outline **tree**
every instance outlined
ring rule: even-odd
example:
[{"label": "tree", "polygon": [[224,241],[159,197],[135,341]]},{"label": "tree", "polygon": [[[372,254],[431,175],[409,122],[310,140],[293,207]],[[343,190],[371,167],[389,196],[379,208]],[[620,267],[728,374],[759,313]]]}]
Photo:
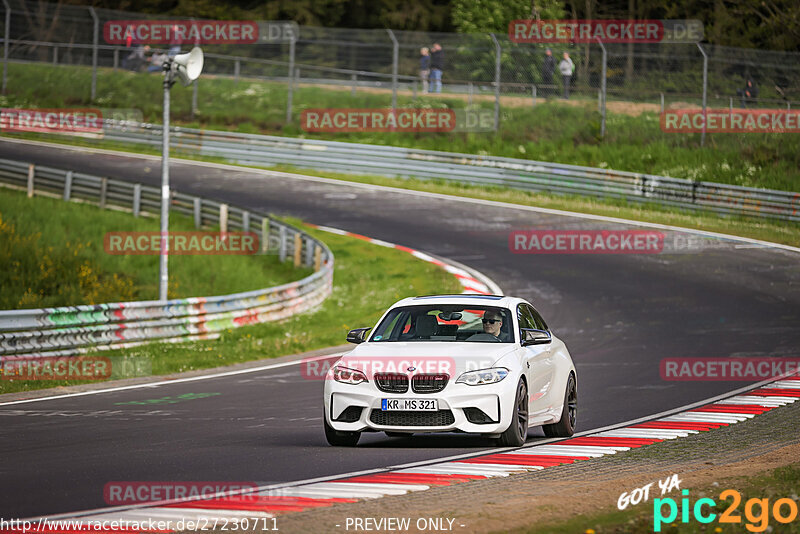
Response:
[{"label": "tree", "polygon": [[564,17],[565,10],[563,2],[556,0],[454,0],[452,10],[453,23],[457,31],[463,33],[506,33],[510,22],[514,20],[536,18],[537,13],[540,19],[560,19]]}]

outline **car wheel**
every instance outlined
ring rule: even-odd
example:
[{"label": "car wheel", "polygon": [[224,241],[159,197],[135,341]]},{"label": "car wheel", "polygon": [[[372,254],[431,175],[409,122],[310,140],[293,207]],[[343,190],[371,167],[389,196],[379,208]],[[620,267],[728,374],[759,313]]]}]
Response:
[{"label": "car wheel", "polygon": [[570,373],[565,394],[565,398],[560,421],[556,423],[542,426],[546,437],[569,437],[574,434],[577,418],[577,390],[575,377]]},{"label": "car wheel", "polygon": [[328,423],[324,414],[323,416],[324,428],[325,432],[325,436],[329,444],[333,446],[339,446],[352,447],[356,446],[360,438],[361,432],[354,432],[338,431],[332,428]]},{"label": "car wheel", "polygon": [[512,421],[508,428],[501,435],[498,443],[502,446],[520,446],[524,444],[527,438],[528,424],[528,401],[527,388],[524,381],[520,379],[514,404]]},{"label": "car wheel", "polygon": [[413,436],[413,433],[395,432],[386,431],[385,433],[388,437],[399,438],[408,438]]}]

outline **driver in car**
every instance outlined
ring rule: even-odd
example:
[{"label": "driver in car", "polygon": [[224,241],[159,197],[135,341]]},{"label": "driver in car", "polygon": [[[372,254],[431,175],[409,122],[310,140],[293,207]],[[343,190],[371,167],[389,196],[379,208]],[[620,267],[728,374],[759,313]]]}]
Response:
[{"label": "driver in car", "polygon": [[483,333],[475,334],[465,341],[477,341],[486,340],[488,335],[493,336],[498,341],[500,341],[500,337],[502,324],[502,317],[499,312],[492,310],[486,310],[482,319],[483,329]]}]

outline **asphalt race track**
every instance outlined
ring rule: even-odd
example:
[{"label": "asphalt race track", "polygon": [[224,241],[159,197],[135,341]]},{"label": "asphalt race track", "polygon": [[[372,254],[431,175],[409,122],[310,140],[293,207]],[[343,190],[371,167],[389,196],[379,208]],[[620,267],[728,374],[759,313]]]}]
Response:
[{"label": "asphalt race track", "polygon": [[[663,358],[762,356],[796,356],[800,341],[800,273],[797,253],[730,241],[708,240],[703,250],[666,250],[660,254],[511,254],[507,235],[514,229],[622,229],[635,227],[608,222],[331,181],[295,179],[260,171],[225,169],[173,160],[170,177],[173,188],[252,209],[293,216],[419,249],[464,263],[493,278],[507,293],[531,300],[570,349],[579,373],[579,431],[656,413],[741,387],[747,382],[661,380],[659,365]],[[103,507],[103,486],[110,481],[253,481],[265,484],[299,480],[452,455],[492,447],[486,439],[460,435],[423,436],[412,440],[388,438],[382,434],[365,434],[358,449],[328,447],[321,428],[322,382],[301,379],[297,365],[239,375],[145,388],[0,407],[0,516],[27,517]],[[0,157],[160,185],[159,160],[20,144],[1,140]],[[119,404],[189,394],[214,394],[167,404]],[[668,240],[687,238],[670,232]]]}]

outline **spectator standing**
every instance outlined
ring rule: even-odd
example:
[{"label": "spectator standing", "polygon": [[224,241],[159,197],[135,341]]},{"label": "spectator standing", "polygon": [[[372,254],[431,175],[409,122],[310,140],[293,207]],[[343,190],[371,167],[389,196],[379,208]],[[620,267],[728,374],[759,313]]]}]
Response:
[{"label": "spectator standing", "polygon": [[569,54],[565,51],[563,54],[563,58],[559,65],[559,69],[562,76],[564,91],[563,98],[569,99],[570,83],[574,68],[574,64],[570,58]]},{"label": "spectator standing", "polygon": [[544,87],[543,96],[548,96],[552,93],[553,77],[556,65],[551,49],[547,48],[545,52],[545,57],[542,65],[541,74],[542,83]]},{"label": "spectator standing", "polygon": [[123,59],[122,64],[122,68],[134,71],[139,71],[145,64],[148,60],[144,55],[150,50],[150,46],[138,44],[135,48],[128,56]]},{"label": "spectator standing", "polygon": [[148,72],[161,72],[163,69],[163,65],[169,58],[168,54],[163,53],[153,53],[149,61],[150,61],[151,65],[147,69]]},{"label": "spectator standing", "polygon": [[752,77],[748,76],[745,85],[743,89],[737,90],[737,94],[741,100],[741,107],[746,108],[748,102],[755,103],[758,96],[758,88],[754,81],[753,81]]},{"label": "spectator standing", "polygon": [[431,90],[436,93],[441,93],[442,83],[442,74],[444,67],[444,58],[442,48],[440,44],[434,43],[431,49],[431,58],[430,62],[431,66],[430,78]]},{"label": "spectator standing", "polygon": [[422,83],[423,91],[422,89],[423,94],[428,94],[428,81],[430,73],[431,63],[431,59],[428,47],[422,47],[420,53],[421,53],[420,62],[420,69],[419,73]]}]

